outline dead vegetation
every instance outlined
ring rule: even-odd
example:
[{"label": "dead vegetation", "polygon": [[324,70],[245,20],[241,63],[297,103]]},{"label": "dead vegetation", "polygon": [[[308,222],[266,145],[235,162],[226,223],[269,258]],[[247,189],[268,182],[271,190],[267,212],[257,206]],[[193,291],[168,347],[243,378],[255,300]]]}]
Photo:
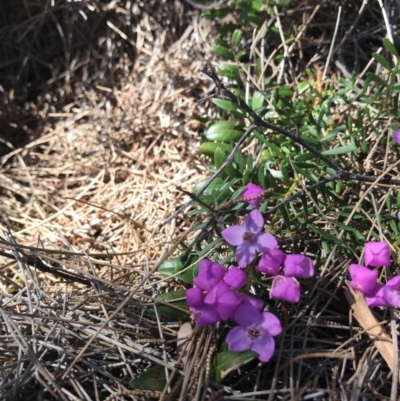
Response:
[{"label": "dead vegetation", "polygon": [[[0,400],[62,400],[147,399],[165,397],[162,393],[132,392],[128,383],[151,365],[167,367],[172,374],[169,399],[219,399],[222,387],[213,382],[208,395],[206,386],[215,337],[214,330],[199,332],[186,351],[190,358],[182,363],[176,345],[179,324],[162,324],[154,307],[154,298],[157,294],[182,288],[171,280],[167,281],[156,272],[158,264],[176,249],[174,239],[187,232],[190,222],[181,217],[166,227],[160,225],[184,200],[176,185],[189,189],[206,171],[204,164],[196,155],[201,126],[192,116],[215,112],[195,102],[209,91],[209,84],[198,75],[201,64],[212,59],[214,25],[184,1],[57,1],[23,0],[1,3],[0,18],[8,23],[1,25],[0,206],[1,249],[16,257],[17,262],[1,258]],[[295,28],[304,27],[297,42],[295,64],[284,80],[293,83],[308,70],[317,71],[326,60],[335,24],[336,2],[294,4],[286,17]],[[340,399],[339,371],[340,361],[360,358],[360,370],[372,359],[378,366],[377,355],[367,354],[367,346],[349,347],[337,354],[323,350],[324,340],[301,344],[306,362],[294,373],[298,400],[311,386],[312,371],[319,370],[320,399]],[[370,58],[365,49],[375,50],[385,30],[375,8],[367,8],[368,15],[352,28],[361,4],[347,2],[348,11],[336,52],[336,67],[331,63],[332,82],[354,69],[361,72]],[[225,389],[227,394],[275,390],[289,397],[292,390],[276,378],[285,370],[287,378],[293,375],[294,354],[289,364],[278,357],[277,365],[261,367],[254,364],[237,373],[232,372]],[[347,307],[340,303],[331,322],[331,310],[319,317],[326,339],[333,348],[356,334],[348,324]],[[293,323],[280,347],[294,347],[311,329],[305,316],[300,316],[297,325]],[[90,287],[39,270],[40,263],[89,279]],[[328,275],[324,278],[325,291],[343,299],[342,290],[329,282],[333,278]],[[271,61],[268,73],[279,74],[278,66]],[[249,47],[254,39],[250,26],[247,31]],[[280,46],[280,40],[274,37],[268,46]],[[372,380],[384,380],[378,373]],[[327,301],[317,296],[315,303]]]}]

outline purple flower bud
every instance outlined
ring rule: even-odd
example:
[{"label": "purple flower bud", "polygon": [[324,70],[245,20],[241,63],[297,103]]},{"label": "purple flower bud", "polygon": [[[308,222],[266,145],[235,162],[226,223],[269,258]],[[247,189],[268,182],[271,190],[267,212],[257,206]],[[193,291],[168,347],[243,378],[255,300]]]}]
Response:
[{"label": "purple flower bud", "polygon": [[261,272],[274,276],[279,274],[279,270],[286,256],[284,252],[276,248],[270,250],[262,255],[256,269]]},{"label": "purple flower bud", "polygon": [[200,261],[198,275],[193,281],[194,285],[199,288],[205,291],[208,291],[214,287],[218,282],[222,280],[225,274],[226,269],[219,264],[215,263],[208,259],[204,259]]},{"label": "purple flower bud", "polygon": [[284,262],[284,275],[289,277],[308,278],[312,277],[314,274],[314,268],[311,259],[303,255],[297,254],[286,255]]},{"label": "purple flower bud", "polygon": [[199,307],[193,307],[192,306],[191,311],[193,314],[197,324],[199,327],[203,327],[214,324],[221,320],[219,315],[217,311],[212,307],[208,305],[205,304]]},{"label": "purple flower bud", "polygon": [[[242,194],[243,199],[244,198],[248,198],[256,196],[263,192],[264,192],[263,188],[255,184],[251,183],[249,183],[245,188]],[[257,198],[255,199],[246,201],[252,206],[256,207],[262,202],[262,198]]]},{"label": "purple flower bud", "polygon": [[187,290],[186,295],[186,300],[187,304],[191,307],[198,307],[203,305],[205,296],[200,288],[191,288]]},{"label": "purple flower bud", "polygon": [[245,284],[247,277],[246,273],[242,270],[234,267],[231,267],[226,273],[224,279],[225,283],[232,287],[236,289],[239,289]]},{"label": "purple flower bud", "polygon": [[378,275],[378,270],[371,270],[363,266],[356,264],[350,264],[349,270],[352,280],[349,284],[354,290],[357,290],[365,294],[372,294],[375,288],[376,283]]},{"label": "purple flower bud", "polygon": [[274,277],[271,287],[270,292],[270,298],[274,298],[283,300],[288,302],[295,303],[299,302],[300,298],[300,285],[297,280],[293,277],[287,277],[279,275]]},{"label": "purple flower bud", "polygon": [[245,304],[250,305],[254,307],[259,311],[261,311],[263,307],[263,302],[261,299],[253,297],[253,296],[241,293],[240,295],[242,298],[242,303]]},{"label": "purple flower bud", "polygon": [[365,300],[367,305],[373,307],[384,306],[388,306],[388,302],[385,300],[384,295],[384,289],[385,285],[381,284],[376,284],[374,289],[372,290],[370,294],[366,294],[365,296]]},{"label": "purple flower bud", "polygon": [[213,307],[219,314],[222,321],[231,317],[236,309],[241,303],[242,299],[240,295],[230,288],[230,286],[223,281],[221,281],[211,289],[206,296],[204,302],[208,305]]},{"label": "purple flower bud", "polygon": [[393,279],[388,280],[386,284],[383,289],[383,294],[386,301],[390,306],[395,307],[399,307],[400,305],[400,276],[398,275],[391,278]]},{"label": "purple flower bud", "polygon": [[400,144],[400,131],[394,131],[393,134],[393,139],[394,139],[396,143]]},{"label": "purple flower bud", "polygon": [[379,266],[386,266],[390,265],[390,256],[389,247],[388,243],[384,242],[366,242],[364,246],[364,263],[366,266],[370,266],[374,267]]}]

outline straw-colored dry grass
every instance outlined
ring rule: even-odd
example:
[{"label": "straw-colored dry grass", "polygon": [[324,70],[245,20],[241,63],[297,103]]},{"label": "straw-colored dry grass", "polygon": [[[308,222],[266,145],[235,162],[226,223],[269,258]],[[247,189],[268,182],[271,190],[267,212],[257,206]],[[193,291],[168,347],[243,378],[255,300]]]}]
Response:
[{"label": "straw-colored dry grass", "polygon": [[[94,1],[71,2],[59,0],[53,8],[37,0],[27,0],[0,6],[0,16],[11,23],[0,30],[2,62],[0,76],[4,82],[2,96],[0,182],[0,208],[1,250],[18,259],[1,258],[0,400],[103,400],[160,397],[160,393],[130,393],[128,382],[152,365],[169,367],[177,381],[171,381],[169,400],[194,398],[198,390],[205,399],[207,378],[215,339],[215,330],[202,330],[188,345],[186,356],[176,346],[180,324],[161,324],[154,306],[154,297],[160,293],[182,288],[171,280],[166,281],[155,271],[159,263],[176,250],[174,239],[187,232],[191,222],[183,216],[164,226],[160,225],[185,199],[175,185],[188,189],[207,172],[204,162],[195,155],[202,127],[192,118],[193,112],[204,115],[215,112],[196,102],[211,86],[197,75],[203,62],[212,60],[213,25],[183,1],[120,2]],[[308,379],[316,370],[336,401],[339,394],[339,369],[343,360],[367,350],[366,345],[354,352],[353,344],[338,354],[326,351],[327,344],[338,347],[354,334],[348,323],[348,304],[343,300],[338,261],[332,261],[331,270],[320,282],[310,313],[317,311],[324,333],[320,336],[315,326],[307,323],[307,316],[298,316],[281,347],[293,348],[290,338],[299,344],[307,334],[308,343],[302,343],[304,362],[294,373],[299,397],[313,385]],[[326,58],[335,23],[325,21],[336,9],[336,2],[308,5],[299,2],[288,15],[286,26],[293,26],[293,37],[304,27],[298,41],[290,74],[283,74],[284,83],[293,84],[309,69],[316,72]],[[230,377],[226,392],[277,388],[279,394],[290,394],[291,389],[282,390],[275,378],[283,370],[289,378],[293,373],[293,359],[275,367],[253,365]],[[341,39],[345,38],[339,52],[337,68],[331,63],[332,82],[369,59],[364,52],[368,44],[353,44],[351,28],[358,10],[352,5],[345,15]],[[41,263],[93,280],[90,287],[37,270]],[[372,40],[383,29],[380,19],[367,17],[375,31],[366,30],[364,38]],[[222,387],[212,382],[207,396],[216,400]],[[271,59],[267,72],[273,75],[279,74],[279,64]],[[331,310],[320,306],[333,300],[336,307],[333,323]],[[255,39],[250,26],[246,33],[249,48]],[[282,46],[277,38],[266,44],[269,48]],[[364,368],[366,359],[360,358],[358,367]],[[361,55],[353,59],[355,47]]]}]

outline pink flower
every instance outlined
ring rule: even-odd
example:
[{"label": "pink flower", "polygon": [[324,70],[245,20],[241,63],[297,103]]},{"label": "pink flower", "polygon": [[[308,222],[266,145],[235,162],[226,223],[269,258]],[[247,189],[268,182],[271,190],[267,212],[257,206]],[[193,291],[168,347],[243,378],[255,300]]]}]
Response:
[{"label": "pink flower", "polygon": [[400,305],[400,276],[398,275],[396,276],[395,276],[391,279],[387,281],[386,285],[384,286],[383,291],[384,298],[389,305],[393,307],[399,307]]},{"label": "pink flower", "polygon": [[384,289],[385,285],[381,284],[376,284],[374,289],[372,290],[370,294],[366,294],[365,296],[365,300],[367,305],[373,307],[384,306],[388,306],[388,302],[385,300],[384,295]]},{"label": "pink flower", "polygon": [[284,275],[289,277],[308,278],[312,277],[314,274],[314,268],[311,259],[303,255],[297,254],[290,254],[285,256],[283,272],[284,270]]},{"label": "pink flower", "polygon": [[371,270],[363,266],[356,264],[350,264],[349,270],[352,280],[349,284],[354,290],[357,290],[365,294],[372,294],[375,289],[375,287],[378,275],[378,270]]},{"label": "pink flower", "polygon": [[206,305],[207,304],[217,311],[220,317],[220,320],[225,320],[231,317],[236,309],[242,302],[242,298],[238,293],[231,289],[229,285],[223,281],[221,281],[213,287],[207,294],[204,301]]},{"label": "pink flower", "polygon": [[243,304],[239,306],[234,314],[234,319],[239,325],[231,329],[226,338],[230,351],[241,352],[250,349],[256,353],[260,361],[264,362],[268,362],[274,354],[275,344],[273,337],[281,333],[282,329],[281,325],[276,316],[268,312],[261,312],[251,305]]},{"label": "pink flower", "polygon": [[191,288],[187,290],[186,295],[186,301],[189,307],[196,307],[201,306],[204,304],[204,300],[205,296],[203,292],[200,288]]},{"label": "pink flower", "polygon": [[264,221],[262,215],[257,209],[253,209],[245,219],[243,225],[237,225],[229,227],[222,231],[222,236],[230,245],[237,246],[236,253],[236,258],[239,266],[244,268],[250,264],[253,260],[257,251],[261,253],[265,253],[272,249],[277,247],[277,241],[273,235],[269,233],[264,233],[260,231],[263,229]]},{"label": "pink flower", "polygon": [[216,310],[212,307],[208,305],[204,304],[204,305],[196,307],[192,307],[191,310],[198,326],[200,327],[204,327],[215,324],[219,321],[220,321],[220,316]]},{"label": "pink flower", "polygon": [[237,289],[239,289],[245,284],[247,277],[246,273],[242,270],[234,267],[231,267],[226,273],[224,279],[225,283],[227,284],[231,287]]},{"label": "pink flower", "polygon": [[284,252],[276,248],[275,249],[271,249],[266,253],[264,253],[261,257],[257,267],[255,268],[259,271],[274,276],[279,274],[279,270],[286,256]]},{"label": "pink flower", "polygon": [[379,266],[386,266],[390,265],[390,256],[389,247],[388,243],[384,242],[366,242],[364,246],[364,263],[366,266],[370,266],[374,267]]},{"label": "pink flower", "polygon": [[399,144],[400,144],[400,131],[394,131],[393,134],[393,138],[395,141],[396,142]]},{"label": "pink flower", "polygon": [[259,311],[261,311],[263,307],[263,302],[261,299],[253,297],[253,296],[242,293],[241,292],[242,302],[244,304],[250,305],[254,307]]},{"label": "pink flower", "polygon": [[200,261],[198,274],[196,278],[194,279],[193,284],[197,287],[205,291],[208,291],[215,286],[218,282],[222,280],[227,270],[222,266],[216,263],[215,263],[208,259],[204,259]]},{"label": "pink flower", "polygon": [[[242,194],[242,197],[245,198],[255,197],[256,196],[263,192],[264,192],[263,188],[255,184],[251,183],[249,183],[245,188]],[[253,206],[256,207],[262,202],[262,197],[250,200],[247,200],[247,204],[248,203]]]},{"label": "pink flower", "polygon": [[295,303],[299,302],[300,298],[300,285],[297,280],[293,277],[288,277],[279,275],[274,277],[271,287],[270,292],[270,298],[274,298],[286,301],[291,303]]}]

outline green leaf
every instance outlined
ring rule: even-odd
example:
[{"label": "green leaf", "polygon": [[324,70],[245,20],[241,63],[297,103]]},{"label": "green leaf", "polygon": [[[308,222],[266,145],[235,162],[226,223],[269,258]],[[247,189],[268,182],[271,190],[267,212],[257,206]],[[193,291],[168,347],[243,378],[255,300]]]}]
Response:
[{"label": "green leaf", "polygon": [[342,125],[337,127],[326,135],[321,138],[320,141],[321,142],[327,142],[333,139],[337,136],[339,132],[344,131],[346,130],[346,126]]},{"label": "green leaf", "polygon": [[384,38],[383,40],[383,44],[389,52],[393,55],[399,60],[400,58],[399,54],[397,50],[393,44],[388,38]]},{"label": "green leaf", "polygon": [[247,53],[243,50],[238,51],[235,55],[235,60],[238,60],[246,54]]},{"label": "green leaf", "polygon": [[243,135],[243,131],[241,129],[241,125],[239,125],[235,122],[231,121],[220,121],[210,126],[204,133],[205,137],[210,141],[229,142],[234,142],[238,140]]},{"label": "green leaf", "polygon": [[151,368],[141,373],[139,377],[130,381],[129,385],[134,389],[142,390],[157,391],[162,392],[166,386],[167,382],[165,374],[165,366],[156,366]]},{"label": "green leaf", "polygon": [[353,152],[357,150],[357,147],[354,145],[350,145],[348,146],[344,146],[331,149],[322,152],[322,154],[327,156],[334,155],[339,155]]},{"label": "green leaf", "polygon": [[234,56],[232,52],[228,49],[224,47],[218,46],[214,46],[212,49],[215,54],[220,57],[227,60],[234,61]]},{"label": "green leaf", "polygon": [[277,94],[281,96],[289,97],[293,96],[294,92],[292,89],[284,86],[277,88]]},{"label": "green leaf", "polygon": [[385,88],[387,85],[388,84],[379,77],[377,75],[370,72],[367,72],[366,77],[367,75],[367,79],[366,82],[368,82],[372,81],[376,83],[382,87],[383,88]]},{"label": "green leaf", "polygon": [[[156,302],[156,307],[159,314],[163,319],[165,321],[170,321],[168,322],[176,321],[180,319],[187,321],[189,320],[189,314],[169,306],[158,304]],[[157,300],[167,301],[171,301],[171,304],[184,309],[190,312],[188,306],[184,300],[176,301],[178,299],[185,298],[186,294],[186,290],[179,290],[161,294],[156,297]]]},{"label": "green leaf", "polygon": [[232,41],[231,41],[234,46],[238,45],[241,39],[242,35],[242,31],[238,29],[237,29],[233,32],[232,37]]},{"label": "green leaf", "polygon": [[238,68],[236,65],[226,64],[222,64],[220,68],[218,70],[219,75],[224,76],[232,80],[234,80],[240,82],[241,80]]},{"label": "green leaf", "polygon": [[256,354],[252,351],[247,351],[239,353],[228,351],[223,352],[219,352],[214,358],[212,363],[213,373],[213,377],[217,382],[221,382],[224,378],[231,370],[239,367],[250,362],[256,358]]},{"label": "green leaf", "polygon": [[183,273],[179,273],[186,267],[184,266],[192,264],[187,262],[184,264],[179,257],[169,259],[162,263],[158,270],[158,272],[168,277],[172,277],[185,283],[191,285],[193,284],[193,280],[197,274],[197,270],[193,267],[184,271]]},{"label": "green leaf", "polygon": [[[214,163],[217,169],[221,167],[226,160],[229,153],[224,152],[221,148],[218,147],[215,152],[214,155]],[[231,161],[223,170],[223,172],[226,176],[231,177],[239,177],[240,175],[238,171],[234,168],[232,163]]]},{"label": "green leaf", "polygon": [[264,103],[264,96],[263,94],[259,92],[255,92],[251,100],[251,106],[253,110],[256,110],[262,107]]},{"label": "green leaf", "polygon": [[384,58],[381,54],[377,53],[372,53],[373,58],[380,64],[385,68],[390,71],[392,69],[391,66],[390,62]]},{"label": "green leaf", "polygon": [[219,148],[225,152],[226,152],[230,153],[234,147],[230,144],[217,142],[203,142],[199,147],[198,149],[199,153],[203,154],[212,158],[214,158],[214,154],[216,149]]},{"label": "green leaf", "polygon": [[246,116],[241,111],[236,104],[230,101],[222,99],[212,99],[213,103],[222,109],[226,111],[230,112],[234,115],[240,118],[244,118]]}]

